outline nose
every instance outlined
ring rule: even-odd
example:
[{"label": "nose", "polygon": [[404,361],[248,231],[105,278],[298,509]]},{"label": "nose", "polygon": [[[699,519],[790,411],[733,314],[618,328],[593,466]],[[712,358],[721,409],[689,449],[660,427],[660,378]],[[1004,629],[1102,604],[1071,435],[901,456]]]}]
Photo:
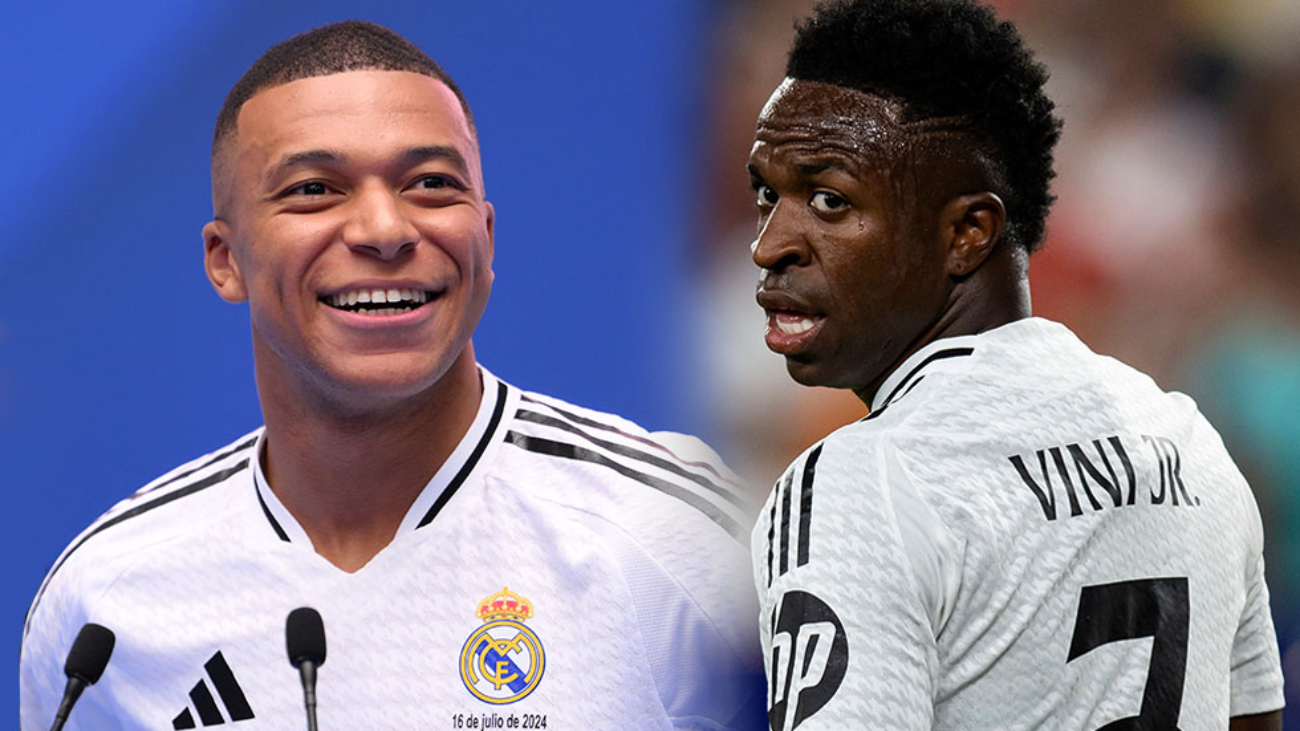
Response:
[{"label": "nose", "polygon": [[387,261],[413,250],[419,240],[419,232],[404,211],[403,204],[398,194],[381,185],[374,185],[359,190],[353,203],[349,218],[343,230],[343,241],[352,251]]},{"label": "nose", "polygon": [[807,265],[811,259],[811,253],[806,236],[797,224],[797,216],[784,198],[778,202],[761,226],[756,239],[751,246],[752,257],[755,264],[763,269],[778,272],[788,268]]}]

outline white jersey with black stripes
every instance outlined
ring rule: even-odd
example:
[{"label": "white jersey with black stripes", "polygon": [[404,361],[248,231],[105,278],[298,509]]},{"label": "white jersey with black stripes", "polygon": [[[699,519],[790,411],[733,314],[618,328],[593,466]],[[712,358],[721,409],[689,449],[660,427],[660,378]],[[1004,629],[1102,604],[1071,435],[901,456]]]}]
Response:
[{"label": "white jersey with black stripes", "polygon": [[1252,493],[1213,430],[1187,396],[1162,392],[1146,375],[1089,350],[1061,324],[1030,318],[974,336],[941,339],[912,355],[886,379],[868,418],[839,430],[792,463],[761,513],[753,544],[772,729],[1034,729],[1088,731],[1104,728],[1227,729],[1230,716],[1268,712],[1282,707],[1282,679],[1264,579],[1260,519]]},{"label": "white jersey with black stripes", "polygon": [[626,728],[752,729],[762,727],[762,669],[752,622],[757,610],[748,582],[747,537],[752,518],[731,475],[707,447],[690,437],[649,433],[625,420],[513,388],[483,370],[484,395],[477,417],[462,442],[417,499],[391,544],[353,575],[341,571],[315,553],[306,534],[268,487],[258,459],[264,438],[261,430],[164,476],[110,510],[72,543],[52,568],[29,613],[21,654],[21,729],[47,729],[64,687],[63,660],[76,631],[89,620],[115,630],[117,646],[102,680],[83,695],[68,730],[197,728],[224,724],[259,729],[301,729],[304,722],[302,687],[285,654],[284,619],[298,605],[318,608],[326,626],[328,652],[318,680],[320,726],[359,729]]}]

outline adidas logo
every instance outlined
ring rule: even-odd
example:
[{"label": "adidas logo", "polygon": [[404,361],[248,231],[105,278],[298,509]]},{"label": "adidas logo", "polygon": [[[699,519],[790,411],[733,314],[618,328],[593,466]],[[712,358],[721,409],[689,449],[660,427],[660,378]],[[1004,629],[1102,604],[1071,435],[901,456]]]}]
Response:
[{"label": "adidas logo", "polygon": [[[230,667],[219,650],[205,663],[206,679],[200,679],[189,693],[191,705],[186,707],[173,720],[173,729],[196,729],[192,709],[197,712],[199,720],[204,727],[222,725],[228,716],[230,723],[253,719],[254,714]],[[226,710],[224,716],[206,681],[210,680]]]}]

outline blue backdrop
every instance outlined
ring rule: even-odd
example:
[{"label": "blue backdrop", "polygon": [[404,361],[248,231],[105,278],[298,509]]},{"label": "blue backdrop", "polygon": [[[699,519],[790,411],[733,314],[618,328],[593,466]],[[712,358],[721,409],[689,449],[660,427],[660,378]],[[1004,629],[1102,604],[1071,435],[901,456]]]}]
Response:
[{"label": "blue backdrop", "polygon": [[0,17],[0,51],[6,63],[0,134],[0,482],[7,502],[0,539],[10,563],[0,601],[0,704],[16,709],[18,652],[23,615],[44,573],[67,542],[113,502],[177,463],[216,447],[261,423],[253,384],[246,308],[226,305],[212,292],[202,270],[200,228],[211,216],[207,163],[212,123],[226,92],[248,65],[272,43],[325,22],[360,16],[395,28],[431,53],[462,85],[478,120],[489,198],[496,204],[496,287],[475,343],[481,360],[507,380],[594,407],[619,412],[654,428],[689,428],[682,402],[674,398],[683,282],[692,263],[684,243],[692,170],[691,105],[704,3],[677,0],[642,3],[388,2],[179,3],[151,0],[126,5],[107,3],[7,4]]}]

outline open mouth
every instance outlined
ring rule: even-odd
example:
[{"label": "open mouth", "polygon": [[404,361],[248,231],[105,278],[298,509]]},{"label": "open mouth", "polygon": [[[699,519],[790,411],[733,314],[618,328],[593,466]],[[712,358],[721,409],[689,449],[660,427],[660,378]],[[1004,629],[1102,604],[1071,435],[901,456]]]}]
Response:
[{"label": "open mouth", "polygon": [[776,353],[788,356],[794,356],[807,350],[817,336],[825,322],[824,316],[809,313],[784,310],[769,310],[768,314],[765,341],[769,349]]},{"label": "open mouth", "polygon": [[403,314],[418,309],[437,297],[441,292],[406,289],[358,289],[320,297],[321,302],[335,309],[370,316],[387,316]]},{"label": "open mouth", "polygon": [[808,314],[793,312],[771,312],[769,316],[769,325],[784,335],[798,335],[813,329],[818,318]]}]

